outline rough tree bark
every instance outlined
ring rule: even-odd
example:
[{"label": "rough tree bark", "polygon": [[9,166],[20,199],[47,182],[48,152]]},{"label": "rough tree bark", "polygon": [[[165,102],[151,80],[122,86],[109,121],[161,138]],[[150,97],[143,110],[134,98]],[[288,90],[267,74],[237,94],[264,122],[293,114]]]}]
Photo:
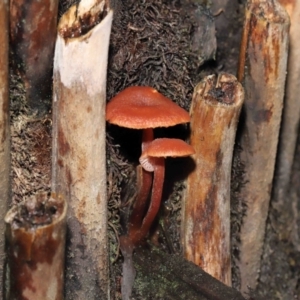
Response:
[{"label": "rough tree bark", "polygon": [[52,73],[54,47],[56,35],[58,8],[58,0],[10,0],[10,25],[11,47],[13,54],[14,66],[21,75],[25,84],[27,106],[33,111],[37,111],[44,114],[50,106],[51,101]]},{"label": "rough tree bark", "polygon": [[289,17],[284,9],[275,0],[269,1],[263,1],[253,0],[248,3],[246,9],[246,16],[242,40],[238,79],[244,82],[245,92],[245,102],[242,116],[240,142],[242,147],[241,158],[244,165],[245,183],[241,190],[240,196],[247,205],[246,215],[243,219],[240,235],[241,242],[239,267],[241,276],[241,289],[245,294],[249,287],[255,289],[259,273],[261,256],[269,205],[274,169],[283,102],[288,50]]},{"label": "rough tree bark", "polygon": [[190,126],[191,130],[190,143],[197,153],[193,156],[196,166],[189,176],[186,183],[187,187],[183,199],[182,237],[185,257],[199,266],[207,272],[227,285],[231,285],[230,233],[230,184],[231,164],[237,125],[241,108],[244,98],[244,92],[242,87],[235,77],[229,74],[224,73],[216,77],[215,75],[207,76],[195,89],[190,111],[191,117]]},{"label": "rough tree bark", "polygon": [[67,226],[68,230],[66,266],[66,299],[109,299],[108,249],[107,234],[106,166],[105,143],[105,119],[107,63],[109,40],[112,18],[112,12],[104,1],[82,1],[78,8],[74,5],[61,18],[58,29],[58,34],[55,51],[54,70],[53,119],[53,146],[52,187],[53,191],[63,194],[67,199],[69,206]]},{"label": "rough tree bark", "polygon": [[0,193],[1,197],[0,202],[0,299],[4,298],[3,292],[4,282],[4,272],[5,254],[4,247],[5,241],[4,234],[5,225],[3,221],[8,205],[9,199],[10,179],[9,181],[10,173],[10,139],[9,116],[9,86],[8,63],[9,50],[8,43],[8,30],[9,26],[8,15],[8,1],[1,1],[0,4],[0,45],[0,108],[1,106],[0,113]]}]

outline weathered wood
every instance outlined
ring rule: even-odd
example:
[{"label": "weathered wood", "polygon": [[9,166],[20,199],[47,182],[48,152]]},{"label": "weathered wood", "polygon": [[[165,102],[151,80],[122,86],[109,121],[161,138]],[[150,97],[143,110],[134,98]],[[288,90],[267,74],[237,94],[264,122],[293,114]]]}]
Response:
[{"label": "weathered wood", "polygon": [[218,77],[214,75],[208,76],[196,86],[190,111],[191,117],[190,126],[191,130],[190,143],[197,153],[193,156],[195,163],[195,168],[188,177],[186,184],[187,185],[183,200],[182,240],[184,249],[184,256],[207,272],[227,285],[231,285],[230,233],[230,182],[232,155],[238,120],[244,97],[243,88],[233,75],[222,73]]},{"label": "weathered wood", "polygon": [[64,266],[65,245],[66,227],[66,219],[67,205],[65,200],[61,197],[53,195],[49,198],[45,194],[34,196],[19,204],[13,206],[7,213],[5,220],[7,227],[8,270],[9,278],[9,286],[7,299],[14,300],[28,299],[33,300],[63,300]]},{"label": "weathered wood", "polygon": [[105,142],[105,118],[107,61],[110,32],[112,20],[112,11],[105,5],[104,1],[98,1],[92,9],[82,14],[76,14],[76,6],[71,7],[67,13],[60,20],[55,51],[54,70],[53,121],[53,144],[52,187],[53,191],[63,194],[67,199],[69,206],[67,226],[68,230],[66,266],[66,299],[109,299],[108,249],[107,230],[106,167]]},{"label": "weathered wood", "polygon": [[241,242],[239,267],[241,276],[241,292],[246,293],[249,287],[255,289],[259,273],[263,242],[271,192],[275,161],[282,110],[286,72],[288,49],[289,17],[286,12],[277,1],[263,1],[253,0],[248,3],[246,9],[246,16],[242,41],[238,79],[244,82],[245,92],[245,101],[241,128],[240,143],[242,147],[241,158],[244,168],[245,183],[241,189],[240,196],[247,205],[246,215],[243,219],[240,235]]},{"label": "weathered wood", "polygon": [[3,220],[7,210],[9,200],[10,180],[10,139],[9,116],[9,83],[8,58],[9,54],[8,39],[8,30],[9,26],[8,15],[8,1],[0,1],[0,29],[1,27],[0,36],[0,108],[1,106],[0,113],[0,196],[1,194],[0,203],[0,279],[0,299],[4,298],[3,292],[4,272],[5,255],[4,246],[5,243],[4,232],[5,225]]},{"label": "weathered wood", "polygon": [[44,114],[50,108],[51,98],[53,58],[57,24],[58,6],[58,0],[10,0],[10,25],[11,47],[14,61],[13,65],[21,75],[25,83],[26,95],[26,100],[29,108],[33,111],[37,111]]},{"label": "weathered wood", "polygon": [[194,264],[177,255],[171,255],[154,248],[137,248],[134,257],[134,265],[137,271],[137,277],[134,284],[134,299],[143,299],[148,300],[152,299],[193,300],[245,300],[243,296],[237,291],[223,284],[198,267]]},{"label": "weathered wood", "polygon": [[[285,238],[289,238],[293,233],[298,213],[297,204],[292,199],[292,197],[286,197],[289,190],[289,186],[291,178],[291,174],[299,128],[300,110],[300,102],[299,98],[300,92],[300,25],[300,2],[295,0],[278,0],[286,9],[290,16],[291,23],[290,30],[288,66],[285,93],[284,106],[281,126],[274,182],[272,206],[279,212],[279,216],[276,221],[282,233],[285,232]],[[295,216],[288,220],[281,218],[280,213],[281,209],[287,209],[294,212]]]}]

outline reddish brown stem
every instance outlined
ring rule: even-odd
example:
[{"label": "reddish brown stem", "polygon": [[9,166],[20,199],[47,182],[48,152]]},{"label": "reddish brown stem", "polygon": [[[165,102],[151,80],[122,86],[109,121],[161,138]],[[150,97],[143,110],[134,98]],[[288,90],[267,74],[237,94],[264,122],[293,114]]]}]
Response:
[{"label": "reddish brown stem", "polygon": [[[137,233],[142,224],[143,216],[144,218],[146,208],[147,200],[150,190],[152,183],[152,173],[147,171],[142,168],[140,174],[138,174],[138,189],[139,189],[136,201],[132,212],[130,217],[129,224],[129,230],[128,235],[130,239],[134,244],[134,241],[139,239],[136,236]],[[152,128],[148,128],[143,130],[142,145],[142,152],[148,144],[153,141],[154,136]],[[139,177],[143,178],[139,181]]]},{"label": "reddish brown stem", "polygon": [[152,192],[150,204],[148,211],[143,221],[141,228],[139,232],[139,239],[141,239],[145,238],[158,212],[160,206],[162,195],[164,178],[165,168],[165,159],[163,158],[156,158],[155,160],[154,173]]},{"label": "reddish brown stem", "polygon": [[140,179],[141,184],[138,184],[139,188],[139,189],[135,205],[131,214],[129,222],[129,230],[128,235],[133,242],[135,240],[135,236],[140,227],[141,227],[143,218],[145,214],[145,210],[148,196],[150,192],[150,190],[152,183],[152,173],[147,171],[142,168],[141,167],[140,173],[141,175],[138,174],[138,177],[141,176],[141,181]]},{"label": "reddish brown stem", "polygon": [[124,260],[122,267],[122,272],[123,274],[121,284],[121,289],[122,299],[130,299],[130,298],[135,277],[135,272],[136,274],[133,264],[133,256],[134,245],[131,238],[128,236],[121,236],[120,239],[120,247]]},{"label": "reddish brown stem", "polygon": [[143,130],[142,143],[142,152],[148,144],[153,141],[154,137],[153,129],[152,128],[148,128]]}]

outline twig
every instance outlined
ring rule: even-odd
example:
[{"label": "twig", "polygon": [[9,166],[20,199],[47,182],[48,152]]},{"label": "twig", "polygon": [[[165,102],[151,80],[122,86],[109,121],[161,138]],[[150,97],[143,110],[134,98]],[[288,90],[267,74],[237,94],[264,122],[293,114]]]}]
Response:
[{"label": "twig", "polygon": [[288,50],[289,17],[283,8],[275,0],[269,1],[262,1],[254,0],[249,2],[246,8],[246,15],[241,50],[238,78],[244,82],[245,90],[245,101],[240,139],[242,149],[241,158],[244,165],[245,183],[241,189],[240,197],[247,205],[246,215],[243,219],[240,235],[241,242],[240,249],[240,260],[239,265],[241,276],[241,291],[246,294],[248,287],[255,289],[259,273],[266,220],[268,212],[274,169],[283,102]]},{"label": "twig", "polygon": [[185,257],[202,268],[207,272],[227,285],[231,285],[230,235],[230,180],[232,156],[237,124],[244,97],[243,88],[234,76],[224,73],[217,77],[214,75],[208,76],[200,83],[195,88],[190,112],[191,116],[191,133],[190,142],[197,153],[193,156],[196,166],[187,179],[187,186],[183,202],[183,220],[182,235]]}]

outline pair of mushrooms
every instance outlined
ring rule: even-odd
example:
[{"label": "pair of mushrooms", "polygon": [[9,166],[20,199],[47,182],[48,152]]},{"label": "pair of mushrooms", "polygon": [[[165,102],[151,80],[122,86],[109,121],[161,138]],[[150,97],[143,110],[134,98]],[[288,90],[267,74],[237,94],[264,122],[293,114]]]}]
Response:
[{"label": "pair of mushrooms", "polygon": [[[134,247],[140,243],[147,235],[150,228],[158,212],[160,205],[162,196],[165,167],[165,157],[171,157],[188,156],[194,153],[194,149],[190,145],[179,139],[162,138],[154,139],[153,132],[153,128],[160,127],[167,127],[190,122],[190,116],[186,111],[151,87],[134,86],[125,89],[109,101],[106,110],[106,120],[110,123],[123,127],[135,129],[143,129],[142,146],[142,153],[139,159],[142,168],[142,182],[129,222],[128,235],[120,238],[121,249],[130,245]],[[150,203],[147,212],[145,212],[149,193],[152,185],[152,190]],[[152,184],[152,172],[154,175]]]}]

